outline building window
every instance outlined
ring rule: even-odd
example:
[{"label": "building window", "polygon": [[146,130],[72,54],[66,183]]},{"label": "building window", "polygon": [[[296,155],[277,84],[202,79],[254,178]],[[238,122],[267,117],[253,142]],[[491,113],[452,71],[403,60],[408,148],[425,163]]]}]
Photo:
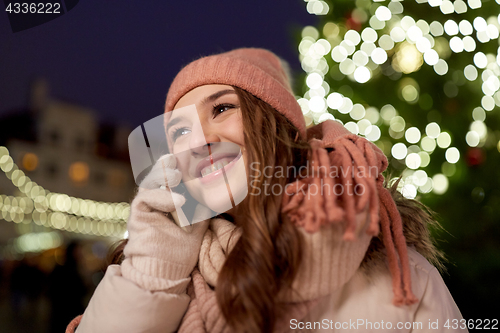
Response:
[{"label": "building window", "polygon": [[104,184],[106,180],[105,173],[104,173],[101,171],[96,171],[94,174],[93,179],[94,183],[98,185],[104,185]]},{"label": "building window", "polygon": [[49,139],[51,144],[58,144],[60,139],[60,134],[58,130],[54,129],[49,133]]},{"label": "building window", "polygon": [[79,136],[75,138],[75,146],[78,151],[83,151],[85,146],[85,141],[83,137],[81,136]]},{"label": "building window", "polygon": [[57,176],[59,170],[58,169],[57,165],[53,163],[49,163],[46,168],[47,174],[49,177],[54,178]]},{"label": "building window", "polygon": [[123,171],[119,169],[114,168],[109,171],[107,180],[109,185],[113,187],[122,187],[126,185],[127,180],[127,176]]}]

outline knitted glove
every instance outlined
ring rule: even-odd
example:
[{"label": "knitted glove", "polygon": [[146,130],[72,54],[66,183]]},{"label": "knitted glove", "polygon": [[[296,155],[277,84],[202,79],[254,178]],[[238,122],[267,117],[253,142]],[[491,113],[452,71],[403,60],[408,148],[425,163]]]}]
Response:
[{"label": "knitted glove", "polygon": [[[152,170],[141,183],[140,190],[132,202],[130,216],[128,222],[129,239],[124,251],[125,259],[122,265],[122,274],[143,288],[152,291],[166,291],[170,293],[184,293],[187,285],[190,280],[189,276],[197,263],[202,240],[209,223],[207,220],[182,228],[175,223],[171,213],[175,213],[176,206],[180,208],[185,202],[185,198],[177,193],[171,192],[169,188],[163,189],[157,187],[162,186],[176,186],[180,182],[181,174],[178,170],[174,170],[176,163],[175,157],[171,154],[161,157]],[[206,208],[199,204],[194,214],[207,214]]]},{"label": "knitted glove", "polygon": [[167,154],[160,157],[146,177],[142,180],[139,187],[139,191],[146,189],[157,189],[159,188],[166,189],[166,187],[173,187],[178,186],[182,178],[182,174],[176,167],[176,158],[171,154]]}]

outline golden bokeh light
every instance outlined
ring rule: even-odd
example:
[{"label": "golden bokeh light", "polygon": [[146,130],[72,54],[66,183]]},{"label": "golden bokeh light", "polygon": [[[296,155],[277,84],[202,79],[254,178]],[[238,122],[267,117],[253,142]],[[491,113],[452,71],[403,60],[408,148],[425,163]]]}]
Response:
[{"label": "golden bokeh light", "polygon": [[76,183],[82,183],[87,181],[89,177],[89,167],[87,163],[83,162],[75,162],[70,166],[69,171],[69,175],[72,181]]},{"label": "golden bokeh light", "polygon": [[392,62],[392,66],[396,71],[408,74],[419,70],[423,63],[423,59],[422,55],[418,50],[415,45],[407,42],[404,42],[397,46],[395,55]]},{"label": "golden bokeh light", "polygon": [[39,161],[38,156],[33,153],[27,153],[23,155],[22,162],[23,168],[27,171],[33,171],[38,167]]}]

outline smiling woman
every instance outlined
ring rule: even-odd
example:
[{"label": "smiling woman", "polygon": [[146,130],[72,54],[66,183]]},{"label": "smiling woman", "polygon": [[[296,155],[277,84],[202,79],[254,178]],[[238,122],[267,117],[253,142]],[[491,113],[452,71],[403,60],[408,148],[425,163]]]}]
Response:
[{"label": "smiling woman", "polygon": [[[414,332],[427,328],[430,323],[462,318],[436,267],[441,268],[442,255],[433,245],[427,225],[437,225],[425,206],[398,193],[394,187],[387,189],[382,173],[387,167],[388,160],[374,144],[348,131],[338,122],[329,120],[307,129],[300,107],[294,97],[284,65],[276,55],[263,49],[240,49],[202,58],[184,67],[174,80],[167,96],[164,121],[169,153],[161,157],[140,185],[139,192],[132,202],[128,225],[129,239],[119,245],[113,255],[114,259],[84,314],[73,321],[66,331],[79,333],[102,332],[283,332],[302,329],[378,332],[382,326],[402,332]],[[180,227],[190,196],[196,201],[192,226]],[[291,170],[298,172],[276,173],[267,170]],[[178,191],[182,181],[187,191]],[[272,189],[271,194],[263,194],[266,188]],[[355,321],[355,327],[343,325]]]},{"label": "smiling woman", "polygon": [[[173,111],[168,113],[165,120],[169,150],[176,156],[178,169],[182,172],[182,180],[192,197],[215,212],[222,213],[230,209],[243,200],[247,193],[245,164],[246,156],[244,145],[243,125],[239,99],[234,88],[226,85],[205,85],[196,88],[184,95],[177,103]],[[221,194],[229,190],[229,198]],[[188,111],[189,106],[195,106]]]}]

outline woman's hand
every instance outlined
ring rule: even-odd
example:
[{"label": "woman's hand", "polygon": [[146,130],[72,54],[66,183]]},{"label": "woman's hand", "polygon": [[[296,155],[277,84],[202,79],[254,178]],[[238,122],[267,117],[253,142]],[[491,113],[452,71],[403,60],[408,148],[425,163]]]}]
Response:
[{"label": "woman's hand", "polygon": [[182,178],[182,174],[176,167],[177,162],[175,156],[172,154],[167,154],[160,157],[146,177],[142,180],[139,186],[139,191],[146,189],[153,189],[162,188],[160,189],[171,188],[177,186],[180,182]]},{"label": "woman's hand", "polygon": [[[208,227],[208,219],[204,221],[182,228],[174,222],[172,216],[185,202],[185,197],[169,189],[179,184],[181,176],[180,172],[175,169],[175,157],[171,155],[166,155],[159,159],[150,172],[141,183],[139,192],[132,202],[128,224],[129,240],[124,250],[125,258],[123,265],[123,274],[144,288],[151,290],[165,290],[175,286],[165,281],[179,280],[188,278],[197,262],[203,236]],[[205,209],[201,205],[196,208],[195,214],[203,214]],[[175,287],[171,292],[180,292]],[[165,185],[165,189],[159,188]]]}]

